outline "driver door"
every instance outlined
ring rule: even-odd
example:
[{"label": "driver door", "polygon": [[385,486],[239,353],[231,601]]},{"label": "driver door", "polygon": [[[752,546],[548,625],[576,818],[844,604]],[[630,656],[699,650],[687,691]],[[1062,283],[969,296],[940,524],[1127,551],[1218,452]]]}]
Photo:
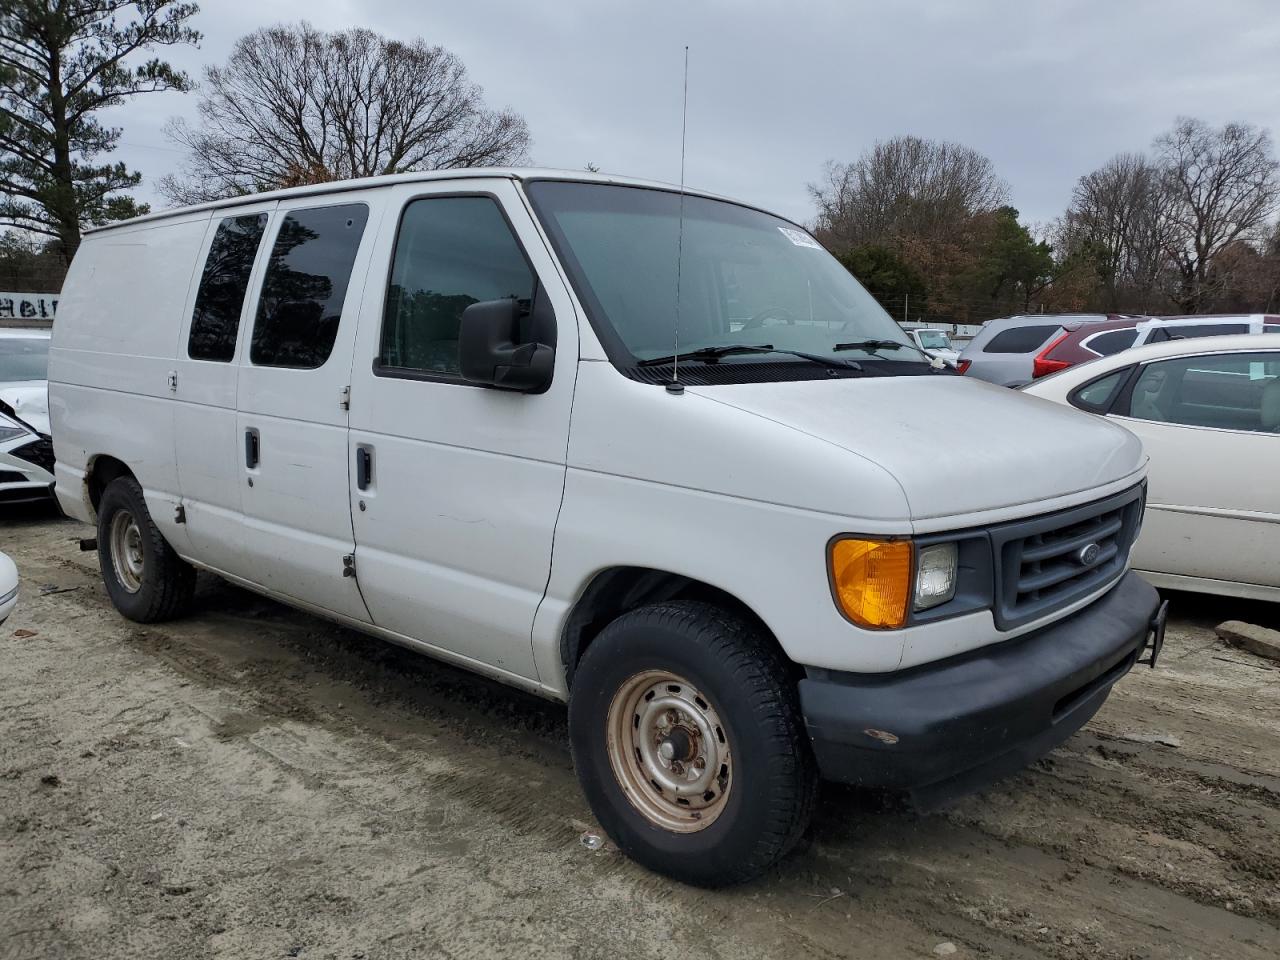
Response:
[{"label": "driver door", "polygon": [[[357,577],[375,625],[441,651],[528,680],[537,680],[531,641],[533,621],[549,576],[553,533],[564,487],[570,412],[578,359],[577,325],[570,297],[514,183],[492,179],[408,184],[391,191],[374,261],[383,266],[368,278],[352,374],[349,450]],[[473,302],[505,298],[545,298],[554,310],[556,351],[553,379],[548,391],[534,395],[486,388],[463,381],[459,373],[457,341],[461,312]]]}]

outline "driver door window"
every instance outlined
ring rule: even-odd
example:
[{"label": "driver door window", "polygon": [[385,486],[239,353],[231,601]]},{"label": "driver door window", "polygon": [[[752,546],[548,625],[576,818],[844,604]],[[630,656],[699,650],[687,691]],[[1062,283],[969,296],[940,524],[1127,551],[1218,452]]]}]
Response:
[{"label": "driver door window", "polygon": [[380,347],[374,370],[380,375],[460,379],[458,351],[459,330],[463,311],[473,303],[508,298],[529,301],[534,295],[535,277],[496,200],[485,196],[453,196],[417,199],[406,206],[398,234],[384,311]]}]

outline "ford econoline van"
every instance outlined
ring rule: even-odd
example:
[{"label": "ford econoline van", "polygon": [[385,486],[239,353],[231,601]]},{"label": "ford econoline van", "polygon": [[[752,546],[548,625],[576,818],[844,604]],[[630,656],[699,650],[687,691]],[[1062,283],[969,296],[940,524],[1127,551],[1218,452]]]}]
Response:
[{"label": "ford econoline van", "polygon": [[[717,886],[754,876],[784,855],[806,829],[819,777],[910,792],[926,805],[1029,763],[1080,728],[1137,660],[1157,654],[1163,621],[1155,591],[1127,570],[1144,507],[1145,455],[1132,433],[1084,414],[963,377],[931,361],[802,226],[749,205],[659,184],[545,171],[455,170],[304,187],[157,214],[88,232],[70,268],[53,337],[49,387],[58,499],[67,513],[94,524],[105,589],[124,616],[146,623],[181,614],[198,568],[287,603],[568,704],[572,757],[594,816],[621,849],[644,865],[691,883]],[[939,446],[939,423],[982,441]]]}]

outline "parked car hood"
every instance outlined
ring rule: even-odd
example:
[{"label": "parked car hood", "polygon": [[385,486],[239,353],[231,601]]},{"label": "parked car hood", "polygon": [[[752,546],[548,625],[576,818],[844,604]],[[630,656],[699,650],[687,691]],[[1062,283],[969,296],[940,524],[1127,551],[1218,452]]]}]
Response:
[{"label": "parked car hood", "polygon": [[45,436],[50,434],[47,381],[25,381],[0,384],[0,410],[15,418],[28,427]]},{"label": "parked car hood", "polygon": [[[900,483],[913,519],[951,517],[1069,496],[1127,478],[1142,468],[1145,458],[1139,439],[1124,429],[1075,410],[982,382],[949,375],[889,377],[689,387],[688,391],[831,443],[882,467]],[[850,490],[849,497],[856,502],[857,490]]]}]

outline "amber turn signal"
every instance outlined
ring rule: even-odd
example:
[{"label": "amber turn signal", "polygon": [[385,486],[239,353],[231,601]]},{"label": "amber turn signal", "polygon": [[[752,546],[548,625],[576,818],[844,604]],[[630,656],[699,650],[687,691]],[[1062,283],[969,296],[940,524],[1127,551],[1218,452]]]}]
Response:
[{"label": "amber turn signal", "polygon": [[829,568],[834,596],[838,606],[849,619],[860,626],[877,629],[888,629],[902,627],[906,620],[911,590],[912,560],[912,543],[908,540],[870,540],[846,538],[833,541],[829,551]]}]

